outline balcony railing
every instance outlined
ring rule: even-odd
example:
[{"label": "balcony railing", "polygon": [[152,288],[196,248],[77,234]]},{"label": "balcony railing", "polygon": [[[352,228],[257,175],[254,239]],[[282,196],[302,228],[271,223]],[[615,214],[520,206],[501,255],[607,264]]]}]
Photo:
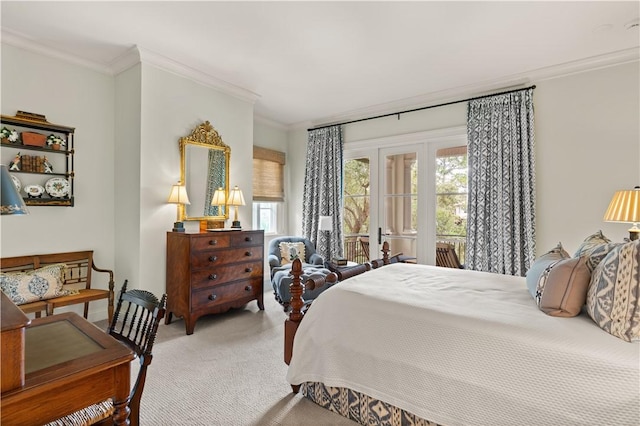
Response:
[{"label": "balcony railing", "polygon": [[[349,261],[360,263],[366,262],[370,260],[366,255],[357,237],[367,237],[367,235],[350,235],[345,237],[344,246],[344,257]],[[464,236],[454,235],[437,235],[436,238],[437,242],[442,242],[452,244],[457,255],[461,263],[464,264],[464,258],[466,246],[466,239]],[[374,256],[374,259],[381,257],[379,256]]]}]

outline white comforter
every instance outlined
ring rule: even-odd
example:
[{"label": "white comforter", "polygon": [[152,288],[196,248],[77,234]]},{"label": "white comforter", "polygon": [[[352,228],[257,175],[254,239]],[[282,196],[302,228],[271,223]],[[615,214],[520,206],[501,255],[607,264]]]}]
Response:
[{"label": "white comforter", "polygon": [[625,342],[603,331],[585,314],[572,318],[551,317],[540,311],[526,289],[524,278],[419,265],[392,264],[349,279],[327,290],[315,300],[297,332],[287,379],[292,385],[308,381],[349,388],[394,405],[428,420],[447,425],[640,425],[640,344]]}]

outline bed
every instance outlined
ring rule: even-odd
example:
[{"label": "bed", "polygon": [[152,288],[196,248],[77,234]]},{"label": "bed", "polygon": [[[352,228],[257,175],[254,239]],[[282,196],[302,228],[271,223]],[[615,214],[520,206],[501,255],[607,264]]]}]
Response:
[{"label": "bed", "polygon": [[525,278],[432,266],[393,263],[350,278],[326,290],[304,314],[296,315],[285,324],[285,342],[293,339],[293,347],[285,350],[285,359],[289,364],[287,379],[293,388],[320,405],[363,424],[472,425],[640,425],[640,342],[627,342],[604,331],[587,314],[566,318],[544,315],[527,290]]}]

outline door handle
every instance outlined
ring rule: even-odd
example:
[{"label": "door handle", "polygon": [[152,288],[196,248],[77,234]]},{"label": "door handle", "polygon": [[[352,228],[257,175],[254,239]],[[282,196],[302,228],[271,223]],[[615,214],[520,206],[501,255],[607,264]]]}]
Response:
[{"label": "door handle", "polygon": [[379,245],[382,244],[382,230],[379,226],[378,231],[378,243]]}]

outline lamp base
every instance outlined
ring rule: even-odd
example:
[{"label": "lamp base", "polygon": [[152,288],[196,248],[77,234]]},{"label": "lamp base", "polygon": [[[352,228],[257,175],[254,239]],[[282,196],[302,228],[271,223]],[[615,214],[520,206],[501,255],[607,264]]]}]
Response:
[{"label": "lamp base", "polygon": [[183,222],[174,222],[174,228],[171,230],[174,232],[185,232],[185,230]]},{"label": "lamp base", "polygon": [[232,223],[231,228],[234,228],[241,229],[241,226],[240,221],[236,220],[235,219]]}]

